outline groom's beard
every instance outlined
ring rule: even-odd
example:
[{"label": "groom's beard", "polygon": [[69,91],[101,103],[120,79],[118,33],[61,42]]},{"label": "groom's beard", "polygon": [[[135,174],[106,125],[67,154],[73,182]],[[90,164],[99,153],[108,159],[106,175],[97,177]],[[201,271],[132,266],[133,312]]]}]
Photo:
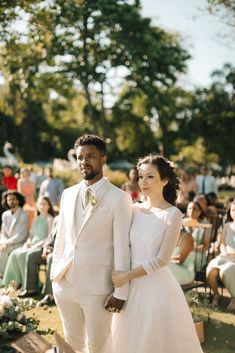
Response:
[{"label": "groom's beard", "polygon": [[93,167],[89,166],[86,166],[90,169],[82,171],[81,171],[83,175],[83,179],[86,180],[91,180],[95,178],[99,173],[99,170],[94,170]]}]

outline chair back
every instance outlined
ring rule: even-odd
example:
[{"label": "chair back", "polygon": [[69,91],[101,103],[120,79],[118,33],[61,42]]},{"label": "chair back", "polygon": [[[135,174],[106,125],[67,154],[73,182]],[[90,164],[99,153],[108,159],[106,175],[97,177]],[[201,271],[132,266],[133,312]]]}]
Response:
[{"label": "chair back", "polygon": [[[185,227],[189,227],[191,232],[196,229],[203,229],[207,231],[208,231],[208,233],[204,235],[209,237],[209,239],[208,244],[206,249],[204,249],[204,250],[206,254],[206,258],[204,257],[203,256],[201,251],[200,251],[197,246],[194,251],[195,251],[195,260],[194,264],[195,270],[195,279],[193,283],[189,285],[183,286],[181,287],[185,290],[206,286],[206,268],[210,259],[210,248],[212,240],[212,234],[213,236],[212,229],[213,229],[212,224],[208,223],[202,223],[190,218],[187,218],[183,219],[183,226]],[[198,242],[199,232],[195,241],[198,245]]]}]

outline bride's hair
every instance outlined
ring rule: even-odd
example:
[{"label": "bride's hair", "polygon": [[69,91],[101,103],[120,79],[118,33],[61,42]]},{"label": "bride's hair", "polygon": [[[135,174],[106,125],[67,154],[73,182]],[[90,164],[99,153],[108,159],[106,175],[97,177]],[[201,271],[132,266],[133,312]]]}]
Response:
[{"label": "bride's hair", "polygon": [[163,196],[166,201],[174,205],[175,205],[177,197],[177,193],[180,188],[180,182],[178,177],[175,171],[175,169],[171,162],[164,157],[160,155],[156,154],[150,154],[138,160],[137,167],[138,171],[140,167],[143,164],[151,164],[156,167],[157,171],[158,171],[161,179],[162,180],[166,179],[169,182],[164,186],[163,191]]}]

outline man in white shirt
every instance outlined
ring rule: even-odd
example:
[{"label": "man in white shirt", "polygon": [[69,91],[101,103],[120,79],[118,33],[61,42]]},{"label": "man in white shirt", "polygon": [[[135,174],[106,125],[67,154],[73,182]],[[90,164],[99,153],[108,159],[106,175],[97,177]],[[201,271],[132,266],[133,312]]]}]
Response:
[{"label": "man in white shirt", "polygon": [[215,177],[211,175],[207,167],[206,166],[202,166],[200,170],[201,174],[197,176],[196,177],[196,182],[198,186],[198,193],[201,194],[206,194],[213,193],[217,194],[218,190]]},{"label": "man in white shirt", "polygon": [[[83,181],[65,190],[62,196],[57,234],[54,248],[51,275],[55,300],[61,316],[66,340],[76,351],[87,353],[100,353],[103,346],[111,330],[112,312],[119,312],[122,308],[128,295],[128,284],[114,290],[111,277],[113,270],[126,271],[130,266],[129,232],[132,220],[132,201],[130,195],[110,183],[103,175],[103,167],[106,162],[105,142],[99,137],[94,135],[86,135],[80,137],[76,142],[74,147],[77,155],[78,167],[83,177]],[[113,292],[107,300],[107,296]]]},{"label": "man in white shirt", "polygon": [[10,209],[4,212],[2,216],[2,228],[0,236],[0,283],[3,276],[8,258],[11,252],[15,249],[21,246],[26,240],[28,236],[29,232],[29,222],[28,215],[22,210],[25,200],[23,196],[19,192],[13,191],[9,191],[7,194],[7,204]]}]

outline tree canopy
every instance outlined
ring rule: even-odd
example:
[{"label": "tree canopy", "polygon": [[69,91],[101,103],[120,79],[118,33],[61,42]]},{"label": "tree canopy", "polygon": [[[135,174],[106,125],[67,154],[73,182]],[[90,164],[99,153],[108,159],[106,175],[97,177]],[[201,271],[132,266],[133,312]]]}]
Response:
[{"label": "tree canopy", "polygon": [[227,65],[220,72],[214,73],[211,86],[191,91],[187,91],[179,85],[179,77],[186,72],[190,55],[184,47],[183,41],[178,34],[168,32],[153,24],[150,19],[141,16],[141,1],[115,0],[49,0],[12,0],[1,2],[0,17],[0,76],[1,80],[0,117],[0,145],[7,139],[14,144],[19,156],[26,162],[52,159],[56,157],[64,158],[79,134],[91,132],[99,134],[109,141],[109,151],[111,158],[124,158],[134,161],[138,156],[155,151],[181,159],[188,155],[180,153],[186,148],[201,143],[206,154],[216,154],[218,162],[225,167],[234,163],[235,159],[229,151],[232,145],[225,136],[234,124],[234,98],[235,72],[232,66]]}]

